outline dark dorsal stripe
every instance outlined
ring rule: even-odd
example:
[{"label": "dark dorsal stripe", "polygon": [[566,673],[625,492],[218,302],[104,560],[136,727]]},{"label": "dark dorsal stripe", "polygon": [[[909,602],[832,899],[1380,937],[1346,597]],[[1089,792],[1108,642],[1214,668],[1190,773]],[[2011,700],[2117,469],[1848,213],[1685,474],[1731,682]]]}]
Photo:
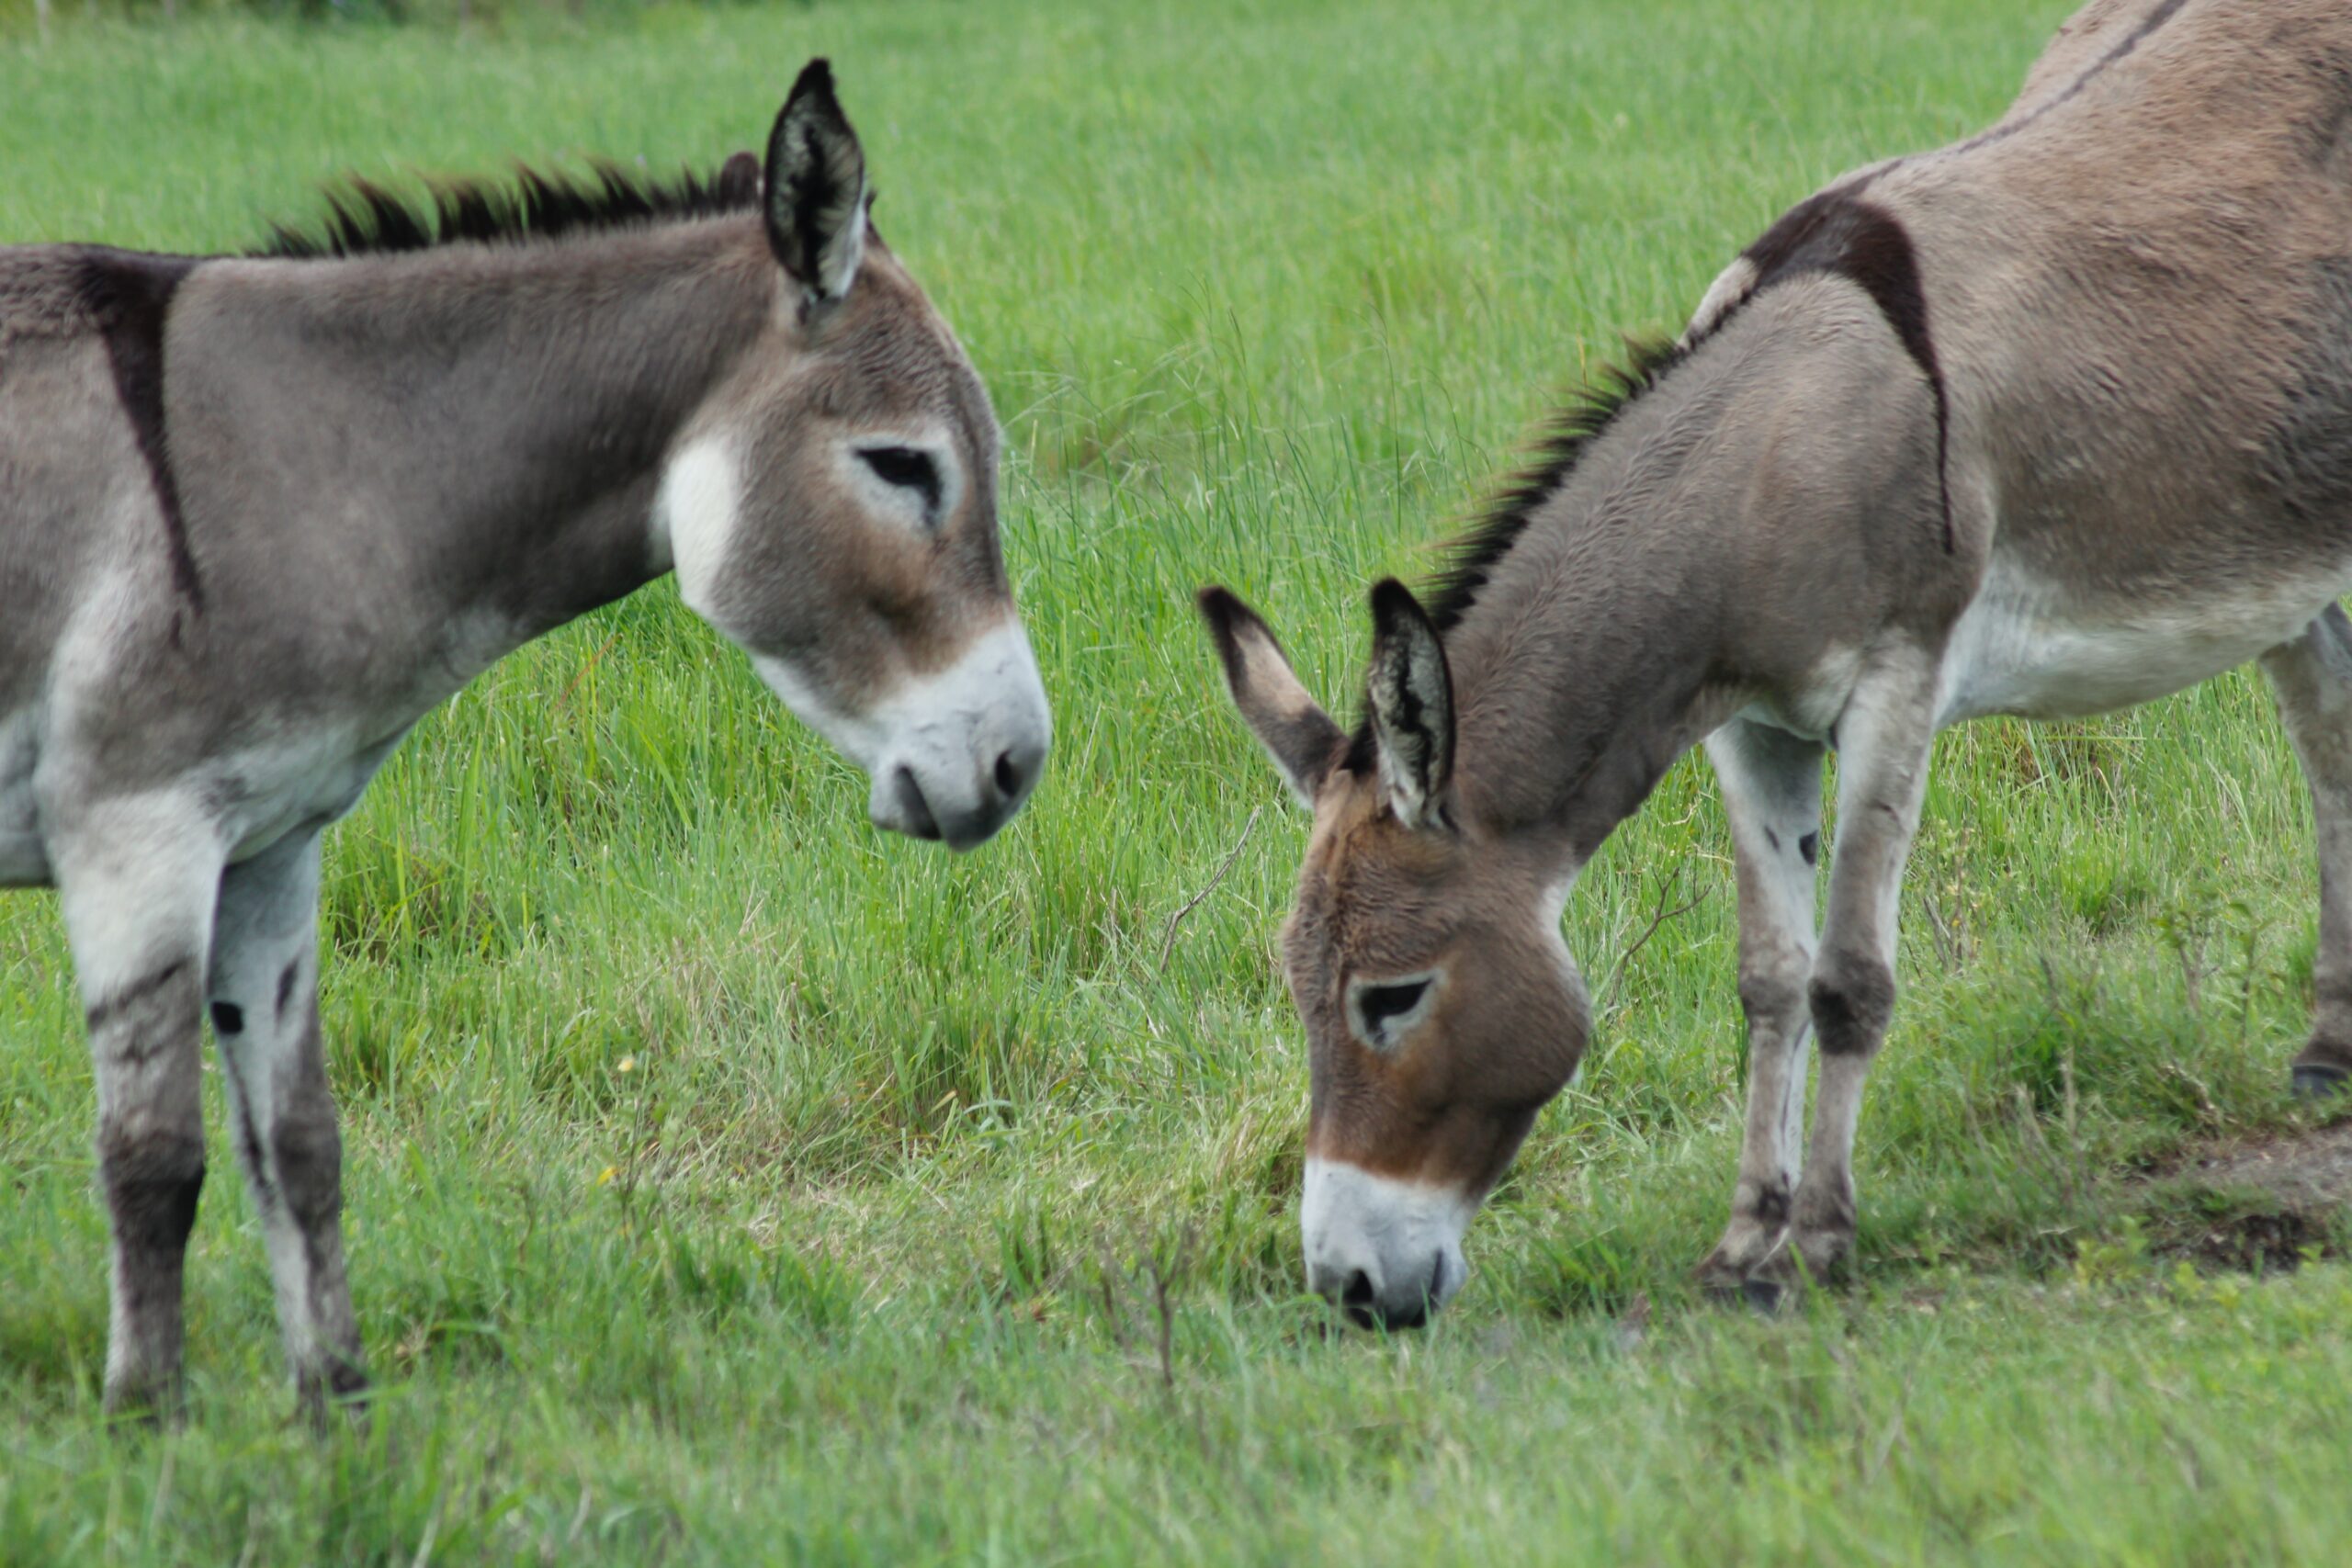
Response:
[{"label": "dark dorsal stripe", "polygon": [[1913,157],[1898,158],[1837,186],[1838,194],[1857,197],[1883,176],[1924,158],[1934,159],[1969,152],[2012,138],[2078,96],[2095,79],[2134,51],[2139,45],[2170,20],[2187,0],[2165,0],[2132,30],[2066,85],[2021,116],[1984,130],[1960,142]]},{"label": "dark dorsal stripe", "polygon": [[2140,44],[2168,22],[2187,0],[2164,0],[2133,29],[2064,88],[2013,122],[1991,128],[1951,149],[1954,152],[1963,152],[2009,138],[2079,95],[2089,83],[2134,51]]},{"label": "dark dorsal stripe", "polygon": [[170,304],[182,281],[199,263],[195,257],[138,254],[101,247],[81,249],[79,288],[84,307],[101,331],[120,400],[148,471],[164,522],[174,584],[193,609],[203,609],[203,592],[188,542],[180,499],[170,462],[164,408],[164,331]]},{"label": "dark dorsal stripe", "polygon": [[1906,230],[1886,210],[1838,190],[1818,194],[1789,211],[1743,254],[1757,270],[1749,299],[1781,279],[1823,272],[1852,281],[1871,297],[1928,381],[1933,400],[1937,431],[1937,460],[1943,547],[1949,553],[1955,546],[1946,462],[1949,434],[1949,407],[1945,382],[1937,356],[1916,252]]}]

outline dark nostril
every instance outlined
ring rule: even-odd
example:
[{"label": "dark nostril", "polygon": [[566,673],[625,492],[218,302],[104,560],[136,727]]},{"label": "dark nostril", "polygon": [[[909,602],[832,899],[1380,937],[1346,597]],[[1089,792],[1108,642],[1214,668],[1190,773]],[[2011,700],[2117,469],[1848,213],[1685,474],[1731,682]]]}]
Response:
[{"label": "dark nostril", "polygon": [[1360,1269],[1352,1272],[1340,1298],[1341,1306],[1355,1311],[1368,1310],[1374,1303],[1374,1291],[1367,1272]]},{"label": "dark nostril", "polygon": [[994,764],[993,774],[995,784],[1001,794],[1008,799],[1014,798],[1020,794],[1023,782],[1021,770],[1015,761],[1011,750],[1001,752]]},{"label": "dark nostril", "polygon": [[901,808],[908,819],[908,831],[911,837],[926,840],[938,840],[942,836],[941,829],[910,769],[903,766],[895,773],[894,784]]}]

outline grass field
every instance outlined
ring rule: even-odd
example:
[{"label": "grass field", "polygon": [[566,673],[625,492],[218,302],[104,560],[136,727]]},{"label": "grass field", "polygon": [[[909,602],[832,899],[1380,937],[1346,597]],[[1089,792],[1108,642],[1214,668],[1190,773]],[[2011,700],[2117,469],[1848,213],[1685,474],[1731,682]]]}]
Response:
[{"label": "grass field", "polygon": [[[1629,330],[1672,327],[1729,254],[1841,167],[1952,137],[1998,112],[2066,0],[1482,2],[1233,0],[1159,8],[910,2],[522,17],[480,31],[194,21],[0,36],[0,236],[205,249],[248,243],[334,173],[496,168],[513,153],[707,162],[758,141],[800,61],[832,54],[883,191],[876,220],[963,333],[1009,429],[1006,540],[1060,728],[1045,787],[1001,840],[962,861],[868,829],[861,779],[793,723],[663,583],[511,659],[422,728],[328,847],[325,1019],[345,1117],[353,1280],[379,1396],[372,1433],[318,1446],[291,1425],[258,1234],[219,1128],[189,1272],[191,1424],[170,1439],[111,1439],[96,1408],[107,1314],[88,1066],[52,899],[0,897],[0,1561],[29,1562],[995,1561],[2312,1562],[2336,1559],[2352,1516],[2352,1278],[2329,1222],[2195,1175],[2192,1156],[2301,1131],[2283,1088],[2309,1002],[2314,899],[2307,804],[2265,692],[2247,673],[2128,716],[2052,730],[1990,723],[1945,738],[1907,891],[1904,1002],[1863,1122],[1859,1281],[1770,1324],[1701,1303],[1687,1283],[1728,1198],[1741,1077],[1727,837],[1704,765],[1686,760],[1580,883],[1566,919],[1600,1010],[1596,1048],[1471,1235],[1472,1284],[1430,1332],[1388,1337],[1337,1330],[1300,1292],[1295,1219],[1306,1089],[1302,1045],[1270,954],[1305,826],[1225,707],[1189,596],[1215,578],[1256,598],[1328,699],[1350,703],[1375,575],[1416,571],[1555,391]],[[1229,875],[1172,927],[1247,832]]]}]

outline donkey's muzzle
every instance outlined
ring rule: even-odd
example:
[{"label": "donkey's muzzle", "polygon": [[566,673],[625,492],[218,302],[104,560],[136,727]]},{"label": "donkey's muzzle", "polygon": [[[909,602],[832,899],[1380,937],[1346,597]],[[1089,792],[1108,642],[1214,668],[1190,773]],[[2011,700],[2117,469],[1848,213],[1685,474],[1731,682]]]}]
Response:
[{"label": "donkey's muzzle", "polygon": [[1041,741],[999,749],[994,758],[967,784],[959,780],[936,799],[911,764],[899,764],[874,792],[871,816],[876,826],[927,841],[944,841],[952,850],[969,850],[986,841],[1017,813],[1042,773],[1046,750]]},{"label": "donkey's muzzle", "polygon": [[868,813],[876,827],[965,851],[988,840],[1019,811],[1043,773],[1051,741],[1051,712],[1027,641],[1017,622],[1008,622],[977,640],[962,658],[938,675],[910,684],[882,705],[872,727],[882,739],[865,760],[873,779]]},{"label": "donkey's muzzle", "polygon": [[1308,1285],[1361,1326],[1419,1327],[1457,1292],[1469,1275],[1460,1241],[1476,1201],[1453,1189],[1381,1176],[1348,1163],[1309,1156],[1301,1210],[1302,1236]]},{"label": "donkey's muzzle", "polygon": [[1382,1291],[1366,1269],[1351,1269],[1343,1284],[1328,1273],[1321,1280],[1310,1280],[1326,1298],[1333,1301],[1358,1327],[1396,1329],[1423,1327],[1445,1295],[1446,1257],[1442,1251],[1432,1257],[1429,1275],[1400,1291]]}]

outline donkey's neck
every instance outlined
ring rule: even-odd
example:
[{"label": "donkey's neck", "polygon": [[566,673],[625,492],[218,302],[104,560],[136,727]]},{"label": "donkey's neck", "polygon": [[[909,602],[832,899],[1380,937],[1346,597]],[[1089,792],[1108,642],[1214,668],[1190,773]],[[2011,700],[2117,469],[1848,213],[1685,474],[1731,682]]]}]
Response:
[{"label": "donkey's neck", "polygon": [[311,373],[329,377],[384,421],[368,437],[379,471],[361,479],[400,490],[400,525],[425,532],[414,555],[423,590],[453,601],[446,609],[493,617],[517,644],[627,593],[669,568],[647,528],[663,462],[689,419],[759,335],[774,302],[776,274],[752,218],[682,224],[538,245],[455,247],[401,255],[289,265],[290,307]]},{"label": "donkey's neck", "polygon": [[1587,860],[1616,825],[1636,810],[1669,766],[1731,711],[1713,676],[1712,616],[1685,567],[1704,547],[1711,520],[1692,513],[1648,518],[1634,525],[1598,513],[1554,536],[1524,539],[1511,552],[1527,570],[1498,572],[1448,640],[1457,702],[1457,785],[1470,816],[1495,830],[1559,836],[1575,864]]},{"label": "donkey's neck", "polygon": [[[1796,414],[1823,385],[1911,376],[1867,299],[1803,299],[1794,288],[1665,372],[1617,412],[1532,512],[1446,639],[1457,714],[1456,785],[1466,813],[1496,832],[1552,834],[1578,864],[1645,799],[1673,761],[1746,703],[1772,695],[1778,670],[1806,660],[1817,619],[1801,601],[1759,613],[1747,600],[1784,591],[1788,561],[1825,544],[1813,512],[1824,494],[1871,495],[1856,476],[1890,473],[1926,447],[1877,431],[1873,422],[1808,422]],[[1902,398],[1885,397],[1889,430],[1933,427]]]}]

